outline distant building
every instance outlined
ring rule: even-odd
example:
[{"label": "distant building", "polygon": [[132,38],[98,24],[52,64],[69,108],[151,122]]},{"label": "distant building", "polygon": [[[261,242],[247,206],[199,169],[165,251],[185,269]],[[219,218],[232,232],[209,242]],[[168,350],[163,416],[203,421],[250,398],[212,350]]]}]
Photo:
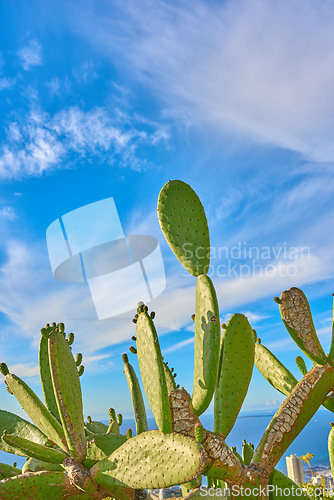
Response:
[{"label": "distant building", "polygon": [[332,489],[334,485],[333,479],[330,471],[322,471],[314,477],[313,477],[311,481],[313,485],[317,486],[318,485],[320,486],[323,479],[325,479],[325,487],[328,489]]},{"label": "distant building", "polygon": [[163,488],[159,490],[159,500],[163,500],[169,498],[183,497],[182,496],[182,492],[180,487],[178,486],[172,486],[174,487],[167,488]]},{"label": "distant building", "polygon": [[300,458],[295,455],[290,455],[292,456],[286,457],[287,473],[288,477],[298,484],[305,482],[305,478],[303,464],[301,458]]}]

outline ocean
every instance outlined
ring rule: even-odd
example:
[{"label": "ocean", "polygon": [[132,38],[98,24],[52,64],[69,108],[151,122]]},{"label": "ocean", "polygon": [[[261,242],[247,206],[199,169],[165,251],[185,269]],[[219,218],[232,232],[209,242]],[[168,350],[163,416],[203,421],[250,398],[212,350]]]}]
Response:
[{"label": "ocean", "polygon": [[[311,467],[320,468],[329,468],[329,461],[327,444],[328,436],[330,429],[330,422],[334,420],[334,416],[326,409],[320,409],[294,441],[276,467],[286,474],[286,469],[285,456],[292,454],[299,456],[304,455],[309,452],[315,455],[311,462]],[[247,412],[241,414],[226,441],[229,446],[236,446],[240,454],[241,452],[241,445],[244,438],[256,446],[275,412],[273,411],[267,411],[265,412]],[[6,453],[0,451],[0,462],[12,464],[15,460],[20,468],[24,465],[25,458]],[[201,417],[201,421],[204,427],[209,430],[213,430],[213,415],[205,415]],[[133,419],[124,419],[121,430],[124,435],[128,428],[132,428],[134,434],[135,432],[135,425]],[[148,422],[150,430],[156,428],[155,423],[153,418],[149,418]],[[304,465],[305,472],[308,472],[308,466]]]}]

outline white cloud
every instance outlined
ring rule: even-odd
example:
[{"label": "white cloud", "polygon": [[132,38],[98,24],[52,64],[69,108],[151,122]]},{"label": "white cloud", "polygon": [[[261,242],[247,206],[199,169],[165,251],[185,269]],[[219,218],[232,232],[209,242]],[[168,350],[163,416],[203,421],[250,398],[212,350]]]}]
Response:
[{"label": "white cloud", "polygon": [[179,342],[169,347],[164,349],[163,352],[164,355],[171,352],[183,350],[182,349],[185,347],[194,343],[194,337],[187,339]]},{"label": "white cloud", "polygon": [[0,91],[5,89],[9,89],[10,88],[15,84],[16,80],[15,78],[7,77],[4,77],[0,78]]},{"label": "white cloud", "polygon": [[31,69],[32,67],[37,66],[42,64],[42,52],[40,44],[35,40],[31,40],[27,46],[19,50],[17,53],[20,59],[23,69],[27,71]]},{"label": "white cloud", "polygon": [[78,107],[70,107],[62,110],[52,116],[38,109],[32,110],[21,122],[17,120],[8,124],[7,129],[7,139],[0,147],[0,178],[9,179],[31,176],[37,176],[61,167],[67,159],[67,166],[74,162],[79,157],[83,157],[90,154],[101,155],[110,165],[117,160],[121,166],[130,168],[134,170],[143,170],[153,165],[145,159],[140,159],[138,151],[140,145],[145,144],[155,146],[162,140],[166,139],[168,135],[164,127],[154,123],[143,123],[138,116],[133,121],[132,127],[128,125],[129,117],[111,116],[106,109],[97,107],[87,111],[83,111]]},{"label": "white cloud", "polygon": [[3,206],[5,207],[0,208],[0,217],[2,217],[11,220],[9,221],[14,221],[17,217],[17,215],[12,207],[8,206]]},{"label": "white cloud", "polygon": [[309,158],[320,161],[334,161],[332,134],[334,123],[334,27],[333,4],[329,0],[320,4],[315,0],[296,0],[278,3],[274,0],[244,0],[221,2],[184,2],[171,4],[162,0],[158,1],[149,0],[139,4],[133,1],[113,4],[101,11],[77,9],[71,20],[74,29],[110,57],[152,87],[179,119],[178,109],[185,109],[194,122],[208,123],[219,129],[236,131],[254,140],[296,151]]}]

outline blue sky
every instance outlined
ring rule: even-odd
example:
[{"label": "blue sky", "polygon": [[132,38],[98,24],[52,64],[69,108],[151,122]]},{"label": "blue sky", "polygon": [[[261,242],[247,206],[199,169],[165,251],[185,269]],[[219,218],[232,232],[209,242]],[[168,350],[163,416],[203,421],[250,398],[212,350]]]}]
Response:
[{"label": "blue sky", "polygon": [[[82,379],[86,415],[106,419],[109,406],[130,416],[131,402],[122,368],[121,353],[128,351],[135,328],[131,322],[132,312],[104,321],[83,318],[89,294],[87,284],[59,282],[52,275],[45,239],[46,229],[55,219],[81,206],[113,196],[125,234],[154,235],[160,242],[167,278],[167,289],[148,306],[156,312],[156,322],[163,352],[178,374],[177,381],[191,392],[193,360],[193,323],[195,279],[187,275],[162,238],[155,211],[159,190],[170,179],[182,179],[195,189],[205,206],[210,228],[213,252],[211,275],[217,288],[222,322],[235,312],[245,313],[263,341],[297,375],[293,359],[299,353],[282,325],[274,297],[291,286],[301,287],[309,298],[320,340],[327,351],[330,343],[334,267],[332,222],[333,218],[334,32],[334,3],[296,0],[278,3],[271,0],[197,1],[59,1],[55,3],[32,0],[2,1],[0,8],[1,29],[0,78],[0,286],[0,358],[40,394],[37,357],[40,328],[50,321],[63,321],[76,335],[74,351],[84,353],[85,373]],[[245,409],[275,408],[282,397],[255,370]],[[0,379],[1,407],[18,413],[22,412]],[[227,277],[219,266],[228,266],[227,253],[231,267]],[[241,269],[252,269],[241,279]],[[130,355],[132,363],[137,366],[136,356]],[[249,253],[239,256],[239,248]]]}]

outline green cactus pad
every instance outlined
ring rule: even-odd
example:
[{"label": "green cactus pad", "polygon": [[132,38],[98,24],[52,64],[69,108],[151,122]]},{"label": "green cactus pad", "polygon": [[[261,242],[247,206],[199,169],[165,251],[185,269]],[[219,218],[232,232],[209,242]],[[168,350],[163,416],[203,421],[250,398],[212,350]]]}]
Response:
[{"label": "green cactus pad", "polygon": [[91,421],[87,423],[85,423],[85,429],[94,434],[104,434],[108,431],[108,427],[106,424],[96,421]]},{"label": "green cactus pad", "polygon": [[251,462],[254,452],[254,448],[248,443],[244,442],[242,445],[242,455],[243,461],[245,465],[249,465]]},{"label": "green cactus pad", "polygon": [[299,498],[303,500],[310,500],[310,497],[303,491],[301,487],[284,474],[276,469],[274,469],[271,474],[269,480],[269,496],[269,500],[285,500],[290,499]]},{"label": "green cactus pad", "polygon": [[10,434],[4,434],[2,437],[2,441],[3,441],[10,446],[21,451],[24,456],[28,456],[36,459],[45,461],[51,463],[61,464],[67,456],[64,452],[47,446],[36,443],[24,438]]},{"label": "green cactus pad", "polygon": [[176,389],[176,385],[175,378],[173,375],[172,371],[169,369],[168,365],[164,362],[163,361],[164,370],[166,381],[168,394],[174,390]]},{"label": "green cactus pad", "polygon": [[136,330],[138,357],[139,366],[144,388],[152,410],[157,425],[161,432],[169,433],[172,429],[172,424],[166,380],[161,352],[158,338],[153,321],[147,312],[144,309],[138,316]]},{"label": "green cactus pad", "polygon": [[[40,431],[36,426],[16,415],[12,413],[2,410],[0,410],[0,434],[1,436],[6,429],[8,433],[23,437],[32,441],[36,443],[44,445],[47,441],[47,436]],[[13,448],[0,439],[0,450],[22,456],[26,456],[19,450]]]},{"label": "green cactus pad", "polygon": [[194,378],[192,404],[196,415],[200,415],[207,409],[212,399],[215,390],[217,379],[219,358],[220,332],[219,309],[215,290],[211,280],[207,275],[202,275],[197,277],[196,296],[195,333],[194,368]]},{"label": "green cactus pad", "polygon": [[91,439],[87,439],[87,454],[83,464],[86,468],[91,468],[96,462],[106,458],[110,455],[123,444],[127,441],[127,437],[120,434],[97,434]]},{"label": "green cactus pad", "polygon": [[7,478],[13,477],[21,474],[22,472],[19,468],[6,464],[0,463],[0,478],[4,479]]},{"label": "green cactus pad", "polygon": [[181,181],[175,180],[167,183],[162,189],[159,196],[157,210],[160,225],[165,238],[171,249],[178,259],[188,272],[194,276],[198,276],[208,272],[210,261],[210,244],[209,233],[206,216],[202,205],[197,195],[190,186]]},{"label": "green cactus pad", "polygon": [[30,457],[24,464],[22,469],[22,473],[28,472],[49,471],[60,471],[64,472],[64,468],[59,464],[55,464],[46,462],[39,460]]},{"label": "green cactus pad", "polygon": [[230,432],[235,422],[247,393],[248,388],[252,374],[254,362],[255,348],[252,329],[246,317],[241,314],[234,314],[228,322],[227,327],[224,331],[224,340],[222,344],[220,369],[214,401],[214,432],[221,433],[226,438]]},{"label": "green cactus pad", "polygon": [[63,334],[57,331],[53,331],[49,338],[49,355],[52,379],[59,413],[63,426],[67,443],[68,449],[72,457],[80,461],[84,459],[86,450],[83,411],[81,389],[77,367],[72,354],[71,349]]},{"label": "green cactus pad", "polygon": [[60,424],[39,399],[37,396],[27,384],[14,374],[8,374],[6,377],[6,382],[20,404],[29,417],[42,432],[52,441],[62,448],[66,449],[66,443],[63,430]]},{"label": "green cactus pad", "polygon": [[4,480],[0,481],[0,496],[1,500],[52,500],[57,500],[63,498],[71,498],[93,500],[94,496],[89,496],[81,491],[71,484],[68,477],[62,472],[42,471],[34,473],[27,473]]},{"label": "green cactus pad", "polygon": [[48,344],[48,337],[41,336],[39,351],[39,362],[40,376],[43,392],[45,404],[53,416],[60,422],[60,418],[54,391],[51,374],[49,361]]},{"label": "green cactus pad", "polygon": [[266,380],[278,391],[287,396],[289,395],[298,382],[291,372],[263,345],[257,343],[255,346],[255,365]]},{"label": "green cactus pad", "polygon": [[293,441],[302,430],[318,409],[325,399],[329,391],[334,385],[334,368],[327,364],[325,365],[315,365],[299,383],[295,387],[289,397],[285,400],[277,411],[267,428],[254,454],[252,463],[258,463],[267,467],[275,467],[275,466]]},{"label": "green cactus pad", "polygon": [[204,469],[207,462],[207,456],[201,445],[195,441],[177,434],[164,434],[159,431],[148,431],[132,438],[125,443],[106,459],[95,465],[90,471],[93,479],[102,486],[107,486],[119,483],[134,488],[162,488],[186,482],[200,474]]},{"label": "green cactus pad", "polygon": [[123,358],[124,364],[124,372],[129,388],[131,396],[134,414],[136,425],[136,433],[137,435],[148,430],[148,427],[146,413],[143,397],[139,382],[134,369],[128,360],[127,356]]},{"label": "green cactus pad", "polygon": [[294,287],[282,293],[280,298],[281,302],[279,306],[282,319],[290,335],[306,356],[316,363],[324,365],[327,361],[327,358],[320,343],[316,333],[309,305],[306,297],[300,289]]}]

